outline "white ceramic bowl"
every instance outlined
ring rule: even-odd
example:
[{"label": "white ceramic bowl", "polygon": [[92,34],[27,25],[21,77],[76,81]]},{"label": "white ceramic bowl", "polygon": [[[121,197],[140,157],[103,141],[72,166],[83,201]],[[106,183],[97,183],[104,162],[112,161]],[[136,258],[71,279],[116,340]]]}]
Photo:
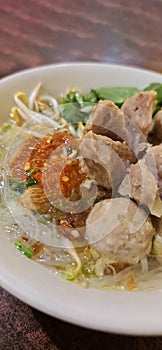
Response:
[{"label": "white ceramic bowl", "polygon": [[[162,291],[138,292],[121,292],[101,291],[93,289],[86,289],[79,287],[72,283],[64,280],[61,276],[34,262],[28,259],[13,247],[1,229],[0,234],[0,282],[1,286],[28,304],[48,314],[72,323],[93,329],[124,334],[145,335],[162,335]],[[104,86],[135,86],[142,88],[146,86],[151,82],[162,82],[162,75],[144,70],[131,67],[91,63],[77,63],[73,64],[52,65],[39,67],[34,69],[26,70],[5,78],[0,81],[0,106],[1,124],[5,120],[11,107],[13,106],[13,96],[15,92],[20,91],[30,92],[36,85],[40,81],[54,96],[58,96],[68,88],[77,87],[86,92],[93,88]]]}]

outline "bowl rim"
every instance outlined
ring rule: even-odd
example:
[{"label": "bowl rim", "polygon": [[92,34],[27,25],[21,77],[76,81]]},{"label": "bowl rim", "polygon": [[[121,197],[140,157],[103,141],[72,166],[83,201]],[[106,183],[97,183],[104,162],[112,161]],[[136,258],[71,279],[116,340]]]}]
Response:
[{"label": "bowl rim", "polygon": [[[98,291],[93,289],[93,299],[91,295],[92,289],[88,291],[81,288],[75,285],[71,286],[68,282],[63,280],[56,274],[32,261],[28,260],[9,243],[7,238],[0,233],[2,245],[0,251],[0,280],[1,286],[17,297],[31,306],[50,315],[71,323],[100,331],[134,335],[162,335],[161,315],[162,307],[162,291],[134,292],[109,292],[109,301],[105,295],[105,291]],[[34,71],[43,71],[65,67],[85,67],[85,66],[110,68],[141,73],[162,77],[162,74],[145,69],[131,66],[105,63],[103,62],[66,62],[68,63],[42,65],[35,67],[22,70],[7,76],[0,80],[0,85],[6,83],[10,83],[11,79],[15,79],[22,75],[30,74]],[[22,265],[26,273],[28,281],[32,281],[32,285],[27,286],[25,277],[22,272]],[[52,295],[46,284],[49,280],[49,285],[56,288],[53,295]],[[39,293],[41,275],[44,279],[44,284],[41,288],[41,297]],[[109,314],[100,315],[100,310],[104,311],[106,306],[109,310]],[[82,305],[78,305],[79,298],[82,298]],[[54,279],[58,285],[53,284]],[[69,292],[68,293],[65,299],[65,292]],[[44,298],[49,298],[45,303]],[[118,309],[122,314],[117,314]],[[51,304],[52,296],[54,304]],[[144,306],[141,311],[142,304]],[[113,313],[115,307],[115,315]],[[11,260],[14,256],[14,261]],[[129,314],[126,314],[126,309]],[[158,321],[156,317],[158,314]]]}]

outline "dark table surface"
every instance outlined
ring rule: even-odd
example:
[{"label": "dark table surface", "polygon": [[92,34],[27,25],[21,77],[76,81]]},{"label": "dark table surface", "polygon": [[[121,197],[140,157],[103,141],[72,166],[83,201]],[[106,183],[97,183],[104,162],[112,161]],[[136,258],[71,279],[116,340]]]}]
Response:
[{"label": "dark table surface", "polygon": [[[162,73],[162,0],[61,0],[57,1],[51,0],[0,0],[0,78],[25,68],[43,64],[63,62],[86,61],[104,62],[137,66],[157,71]],[[118,349],[122,350],[133,349],[145,350],[152,349],[162,349],[162,337],[136,337],[107,334],[78,327],[58,320],[33,309],[12,296],[4,290],[0,288],[0,350],[27,350],[60,349],[64,350],[83,349]]]}]

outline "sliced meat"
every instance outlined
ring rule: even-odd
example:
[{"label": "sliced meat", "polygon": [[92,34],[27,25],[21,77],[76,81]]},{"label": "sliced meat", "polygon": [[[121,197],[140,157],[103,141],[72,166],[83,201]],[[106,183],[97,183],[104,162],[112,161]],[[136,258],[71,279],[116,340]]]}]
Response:
[{"label": "sliced meat", "polygon": [[119,184],[125,174],[126,168],[132,163],[136,162],[136,157],[125,142],[114,141],[107,137],[95,134],[90,130],[83,138],[80,145],[80,151],[83,158],[81,162],[82,171],[95,180],[97,184],[107,188],[108,189],[116,188]]},{"label": "sliced meat", "polygon": [[122,182],[119,188],[119,194],[122,196],[128,197],[135,200],[138,204],[146,206],[151,212],[152,208],[156,199],[158,190],[156,179],[146,165],[144,160],[139,160],[137,163],[131,166],[128,173]]},{"label": "sliced meat", "polygon": [[154,91],[144,91],[146,92],[141,92],[137,95],[130,98],[125,101],[121,108],[124,114],[128,116],[142,132],[145,136],[146,137],[147,137],[152,121],[153,108],[154,108],[157,93]]},{"label": "sliced meat", "polygon": [[158,184],[159,192],[162,199],[162,143],[158,145],[153,147],[149,147],[144,157],[146,163],[150,170],[157,180]]},{"label": "sliced meat", "polygon": [[156,145],[162,142],[162,110],[161,110],[154,116],[153,121],[153,127],[151,131],[153,142]]},{"label": "sliced meat", "polygon": [[140,130],[131,119],[127,116],[114,104],[110,101],[104,100],[106,101],[100,101],[94,109],[92,113],[85,126],[84,133],[86,133],[91,130],[95,133],[110,137],[112,139],[115,141],[125,141],[136,155],[136,156],[142,151],[146,148],[146,140],[143,134]]},{"label": "sliced meat", "polygon": [[155,234],[155,230],[150,219],[133,201],[125,198],[114,198],[110,199],[104,200],[96,204],[88,216],[86,222],[86,235],[89,242],[96,250],[100,254],[108,258],[110,263],[122,262],[131,264],[136,263],[145,256],[150,253],[153,235]]}]

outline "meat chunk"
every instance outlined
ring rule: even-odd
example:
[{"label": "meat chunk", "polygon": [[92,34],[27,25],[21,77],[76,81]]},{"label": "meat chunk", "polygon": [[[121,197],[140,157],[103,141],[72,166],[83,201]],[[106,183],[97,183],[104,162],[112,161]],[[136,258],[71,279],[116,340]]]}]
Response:
[{"label": "meat chunk", "polygon": [[[122,140],[122,138],[120,134],[120,130],[124,130],[125,134],[127,131],[125,128],[125,121],[123,115],[123,114],[119,108],[112,102],[108,100],[104,100],[104,101],[100,100],[98,104],[94,107],[93,111],[90,117],[87,121],[84,131],[84,133],[90,131],[88,130],[92,130],[94,133],[104,135],[116,140]],[[116,126],[117,123],[117,128]]]},{"label": "meat chunk", "polygon": [[45,163],[55,149],[61,145],[69,143],[73,141],[74,137],[69,134],[65,132],[56,132],[52,135],[50,134],[43,137],[38,140],[33,136],[30,136],[29,140],[22,146],[12,161],[10,165],[12,176],[17,178],[21,180],[25,180],[27,176],[26,177],[26,172],[34,170],[35,174],[33,176],[41,185],[41,175],[40,171],[44,168]]},{"label": "meat chunk", "polygon": [[153,127],[151,131],[152,135],[153,141],[154,144],[158,144],[162,142],[162,109],[157,113],[156,114],[153,119]]},{"label": "meat chunk", "polygon": [[160,196],[162,197],[162,143],[158,145],[153,147],[149,147],[147,151],[145,157],[144,155],[145,162],[149,168],[152,173],[155,177],[157,179]]},{"label": "meat chunk", "polygon": [[80,151],[83,158],[81,163],[83,172],[90,176],[95,180],[97,184],[107,188],[108,189],[116,188],[118,186],[122,179],[128,166],[136,161],[136,157],[125,142],[114,141],[109,138],[105,136],[95,134],[90,130],[83,138],[80,145]]},{"label": "meat chunk", "polygon": [[128,116],[142,132],[147,138],[147,136],[151,125],[152,119],[153,109],[154,107],[157,93],[154,91],[144,91],[146,92],[141,92],[137,95],[130,98],[125,101],[121,108],[124,114]]},{"label": "meat chunk", "polygon": [[19,200],[22,205],[26,208],[30,210],[34,210],[41,214],[47,213],[49,210],[51,205],[46,196],[43,190],[43,189],[36,185],[37,186],[33,186],[29,187],[20,197]]},{"label": "meat chunk", "polygon": [[140,152],[147,147],[145,146],[146,140],[143,134],[140,130],[131,119],[124,114],[115,104],[110,101],[104,100],[106,101],[101,100],[94,109],[91,115],[86,124],[84,132],[86,133],[91,130],[95,133],[107,136],[116,141],[125,141],[136,155],[137,157]]},{"label": "meat chunk", "polygon": [[41,138],[37,141],[37,143],[32,151],[30,156],[28,160],[28,165],[30,169],[40,169],[44,168],[45,163],[55,149],[60,146],[72,142],[74,138],[69,134],[65,132],[56,132],[52,135],[47,135]]},{"label": "meat chunk", "polygon": [[85,238],[84,236],[86,219],[89,213],[90,209],[79,211],[81,212],[75,213],[65,212],[52,205],[48,200],[42,188],[38,186],[33,186],[28,189],[20,196],[19,201],[22,206],[30,210],[34,210],[36,212],[40,214],[48,214],[48,218],[54,220],[57,226],[58,231],[62,234],[69,239],[73,241],[80,246],[81,242],[85,244]]},{"label": "meat chunk", "polygon": [[146,165],[144,160],[139,160],[136,164],[132,165],[129,170],[128,173],[122,182],[119,188],[119,194],[122,196],[128,197],[135,200],[137,204],[144,205],[151,211],[151,210],[153,206],[157,195],[158,189],[156,179]]},{"label": "meat chunk", "polygon": [[96,250],[100,254],[108,258],[110,263],[130,263],[128,264],[136,263],[145,256],[150,253],[153,235],[155,234],[155,230],[150,219],[133,201],[125,198],[114,198],[102,201],[96,204],[88,216],[86,222],[86,235],[89,242]]}]

